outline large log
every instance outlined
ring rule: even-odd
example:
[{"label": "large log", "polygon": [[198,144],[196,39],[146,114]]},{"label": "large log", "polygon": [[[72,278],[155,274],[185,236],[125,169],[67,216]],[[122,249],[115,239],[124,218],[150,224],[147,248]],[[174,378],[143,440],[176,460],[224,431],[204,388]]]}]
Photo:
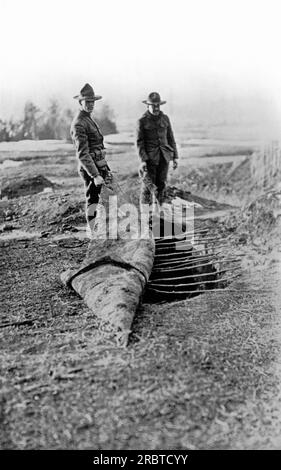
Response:
[{"label": "large log", "polygon": [[[155,248],[154,237],[144,238],[125,237],[118,231],[118,239],[108,239],[105,235],[104,226],[109,218],[105,218],[99,217],[93,231],[93,238],[90,242],[86,256],[81,266],[75,270],[68,270],[60,275],[63,283],[73,288],[84,300],[87,305],[100,321],[100,328],[114,337],[119,345],[126,345],[134,316],[151,273],[153,267]],[[103,204],[107,215],[108,200],[103,193]]]},{"label": "large log", "polygon": [[84,300],[87,305],[100,320],[101,329],[111,334],[117,341],[119,345],[126,345],[134,316],[153,266],[154,254],[154,241],[150,239],[139,239],[135,240],[92,240],[89,245],[88,252],[84,261],[79,269],[75,271],[67,270],[61,277],[64,283],[71,286]]}]

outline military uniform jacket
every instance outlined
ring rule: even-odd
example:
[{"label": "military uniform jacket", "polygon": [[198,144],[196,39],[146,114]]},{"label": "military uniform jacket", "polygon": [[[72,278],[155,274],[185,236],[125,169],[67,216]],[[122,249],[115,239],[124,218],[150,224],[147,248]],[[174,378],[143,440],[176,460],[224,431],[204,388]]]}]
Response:
[{"label": "military uniform jacket", "polygon": [[103,142],[103,136],[96,122],[91,118],[89,114],[82,109],[75,117],[71,125],[70,133],[76,149],[76,154],[79,161],[79,167],[83,167],[91,177],[96,177],[99,173],[99,168],[106,166],[104,145]]},{"label": "military uniform jacket", "polygon": [[138,121],[137,136],[137,143],[140,159],[144,162],[150,161],[152,163],[158,164],[160,159],[161,153],[167,161],[178,158],[178,154],[175,140],[169,118],[162,112],[157,116],[152,115],[148,110]]}]

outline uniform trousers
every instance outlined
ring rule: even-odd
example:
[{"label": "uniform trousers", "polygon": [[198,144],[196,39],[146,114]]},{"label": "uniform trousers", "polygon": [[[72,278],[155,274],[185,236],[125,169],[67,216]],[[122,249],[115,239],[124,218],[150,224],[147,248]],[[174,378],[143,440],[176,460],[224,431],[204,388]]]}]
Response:
[{"label": "uniform trousers", "polygon": [[[83,167],[80,167],[79,172],[84,182],[85,191],[86,207],[86,218],[88,223],[96,217],[96,208],[99,201],[100,193],[101,193],[102,185],[97,186],[94,182],[94,178],[89,175]],[[108,169],[99,169],[99,174],[105,179],[108,173]]]},{"label": "uniform trousers", "polygon": [[155,195],[160,205],[164,202],[165,194],[165,189],[167,178],[169,164],[162,154],[160,156],[159,163],[155,164],[154,162],[148,160],[146,163],[147,165],[147,172],[144,176],[141,186],[140,202],[143,204],[152,204],[153,187],[151,183],[156,187],[156,193]]}]

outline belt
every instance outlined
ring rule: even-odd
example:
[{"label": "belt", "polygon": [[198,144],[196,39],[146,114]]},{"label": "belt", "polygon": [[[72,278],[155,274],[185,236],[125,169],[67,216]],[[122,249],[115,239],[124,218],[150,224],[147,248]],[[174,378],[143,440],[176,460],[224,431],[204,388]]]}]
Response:
[{"label": "belt", "polygon": [[98,160],[104,158],[106,154],[106,153],[105,149],[95,148],[97,149],[93,148],[90,152],[90,154],[94,160]]},{"label": "belt", "polygon": [[103,157],[103,159],[96,161],[95,162],[95,163],[98,168],[102,168],[106,166],[107,166],[107,162]]},{"label": "belt", "polygon": [[90,156],[91,156],[94,162],[98,168],[102,168],[107,165],[107,163],[105,159],[106,152],[105,149],[94,149],[91,153],[90,151]]}]

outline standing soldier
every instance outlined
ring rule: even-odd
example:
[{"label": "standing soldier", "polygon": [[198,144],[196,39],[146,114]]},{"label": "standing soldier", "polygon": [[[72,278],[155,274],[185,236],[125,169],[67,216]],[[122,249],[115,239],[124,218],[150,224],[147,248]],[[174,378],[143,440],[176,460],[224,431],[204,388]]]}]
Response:
[{"label": "standing soldier", "polygon": [[170,160],[173,160],[173,169],[177,169],[177,164],[178,154],[176,144],[169,118],[160,110],[160,106],[167,102],[161,100],[159,93],[153,92],[149,94],[147,101],[143,101],[147,106],[147,110],[138,122],[137,141],[137,145],[141,162],[139,169],[140,174],[143,178],[140,199],[141,204],[152,204],[151,182],[157,187],[156,197],[160,205],[164,202],[165,192],[165,188]]},{"label": "standing soldier", "polygon": [[73,98],[79,100],[80,110],[73,120],[70,131],[76,149],[76,153],[79,163],[78,170],[84,182],[85,187],[86,207],[86,218],[89,226],[91,227],[91,221],[93,222],[96,216],[96,211],[102,186],[107,178],[110,178],[110,171],[105,158],[106,154],[103,141],[103,136],[97,124],[93,119],[91,115],[94,109],[95,101],[99,100],[103,97],[95,94],[93,89],[89,84],[85,84],[85,86],[81,89],[80,94]]}]

